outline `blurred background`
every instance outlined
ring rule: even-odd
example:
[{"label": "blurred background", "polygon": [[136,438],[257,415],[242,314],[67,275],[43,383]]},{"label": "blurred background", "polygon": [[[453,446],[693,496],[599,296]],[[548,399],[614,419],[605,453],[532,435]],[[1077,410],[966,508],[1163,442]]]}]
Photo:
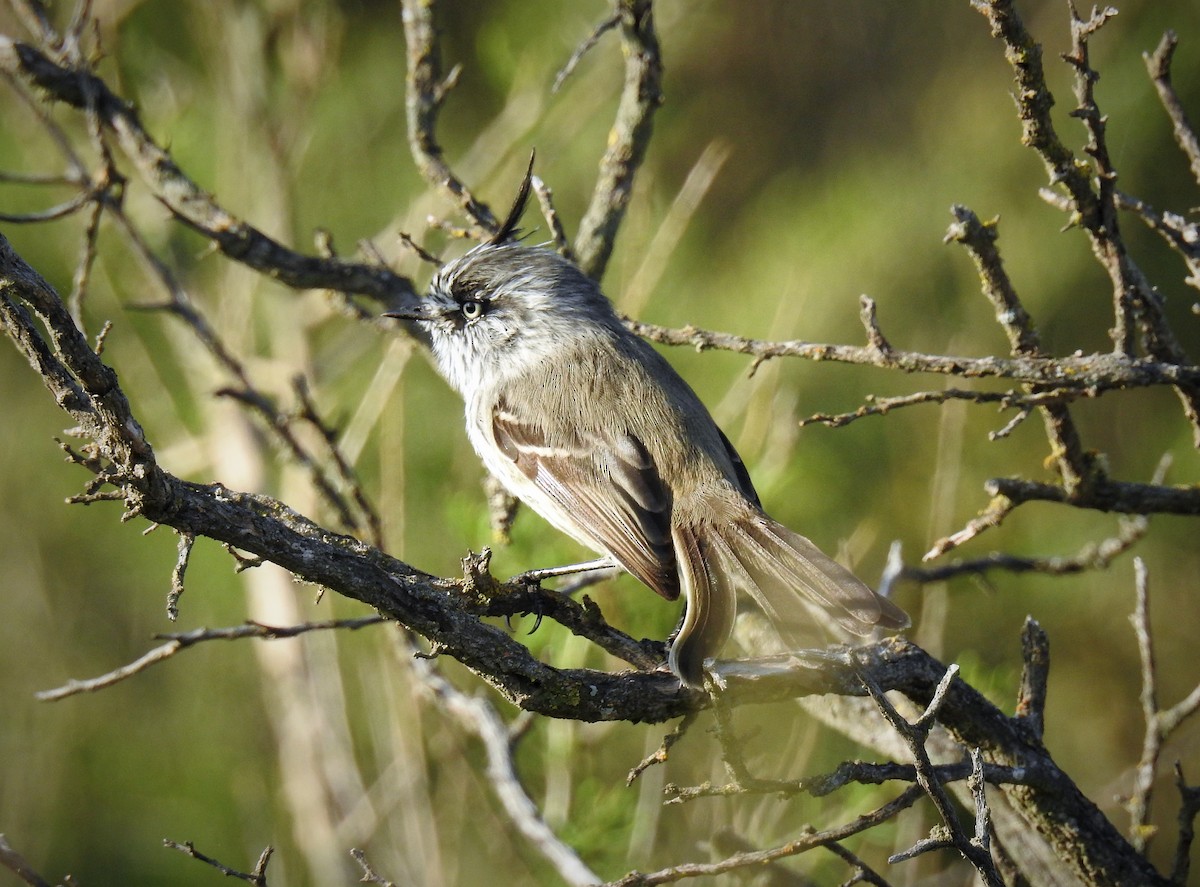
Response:
[{"label": "blurred background", "polygon": [[[378,871],[399,884],[553,883],[549,869],[506,822],[489,790],[478,745],[422,699],[387,629],[201,646],[100,694],[37,703],[34,692],[111,670],[150,649],[156,631],[363,615],[361,606],[295,583],[268,567],[236,575],[231,557],[207,539],[196,544],[177,624],[164,616],[177,538],[120,518],[120,505],[65,506],[88,478],[58,450],[67,420],[13,348],[0,348],[0,760],[0,829],[46,878],[74,875],[79,884],[212,884],[220,875],[160,845],[170,837],[248,872],[264,845],[273,844],[272,885],[352,883],[360,874],[347,849],[362,846]],[[858,295],[874,297],[883,330],[897,348],[976,356],[1008,352],[966,253],[942,242],[953,202],[995,218],[1009,273],[1053,353],[1110,348],[1110,291],[1082,236],[1036,196],[1046,177],[1035,154],[1021,147],[1003,52],[969,3],[822,1],[741,3],[663,1],[655,8],[665,64],[664,105],[604,287],[623,312],[654,323],[708,327],[759,338],[862,343]],[[447,257],[463,248],[425,225],[428,214],[454,219],[453,207],[425,187],[410,162],[404,129],[404,39],[397,2],[95,0],[105,76],[189,175],[238,216],[303,251],[324,228],[345,255],[366,238],[422,286],[431,271],[399,243],[400,230]],[[895,539],[910,562],[985,506],[985,480],[1010,474],[1050,481],[1045,437],[1036,416],[1003,440],[988,439],[1012,414],[964,404],[916,407],[834,429],[797,423],[810,413],[852,410],[866,398],[942,387],[947,381],[826,363],[774,360],[750,375],[747,357],[676,349],[668,353],[741,450],[769,512],[875,580]],[[261,388],[291,404],[290,378],[303,372],[383,518],[387,550],[429,572],[453,577],[464,554],[491,542],[480,468],[463,435],[460,403],[409,344],[347,319],[322,292],[292,293],[213,254],[134,182],[125,197],[130,214]],[[917,640],[1010,712],[1020,669],[1019,627],[1033,614],[1053,644],[1046,743],[1060,764],[1120,827],[1142,738],[1130,554],[1103,571],[1062,578],[997,575],[899,591]],[[590,193],[623,77],[618,40],[609,33],[555,95],[553,76],[609,9],[606,3],[442,2],[446,65],[464,65],[439,130],[451,164],[477,194],[502,211],[510,202],[531,147],[571,235]],[[660,742],[666,726],[536,722],[519,747],[520,772],[551,825],[604,877],[711,857],[710,838],[728,828],[764,847],[870,810],[892,791],[853,787],[827,799],[712,800],[662,808],[661,785],[726,779],[704,719],[669,760],[626,789],[625,773]],[[186,478],[268,493],[333,526],[303,471],[287,463],[241,407],[213,393],[231,381],[177,320],[129,307],[163,300],[116,230],[105,226],[84,319],[90,335],[112,320],[105,348],[165,469]],[[1158,207],[1186,213],[1198,197],[1141,61],[1169,27],[1181,34],[1174,81],[1194,119],[1200,119],[1200,28],[1192,2],[1130,0],[1091,44],[1119,186]],[[1195,520],[1156,516],[1137,550],[1149,568],[1162,704],[1174,704],[1198,681],[1200,557]],[[1113,394],[1073,409],[1088,447],[1104,453],[1115,477],[1146,482],[1167,453],[1175,483],[1200,477],[1200,464],[1173,394],[1154,389]],[[868,752],[816,727],[792,705],[739,712],[753,763],[766,775],[809,776]],[[1070,555],[1117,532],[1115,516],[1029,504],[957,554]],[[1194,358],[1200,337],[1183,266],[1132,218],[1124,219],[1130,249],[1166,298],[1175,328]],[[1076,147],[1083,131],[1071,117],[1066,4],[1027,2],[1020,9],[1044,50],[1062,136]],[[7,86],[0,94],[0,169],[45,173],[64,165],[32,112]],[[20,253],[64,293],[70,290],[85,219],[3,230]],[[626,578],[592,591],[608,619],[636,636],[665,637],[678,612]],[[492,564],[497,576],[568,561],[583,552],[524,511]],[[1158,864],[1174,851],[1173,760],[1200,781],[1200,725],[1189,725],[1167,747],[1154,810]],[[848,845],[875,864],[928,833],[928,813],[913,813]],[[547,623],[525,640],[554,665],[612,667],[599,652]],[[966,883],[968,872],[945,853],[889,869],[894,884]],[[3,184],[0,205],[7,213],[45,208],[68,193]],[[846,864],[816,851],[787,864],[819,884],[841,883]],[[78,116],[52,107],[49,113],[84,142]],[[487,694],[480,681],[444,662],[459,686]],[[6,7],[0,32],[26,38]]]}]

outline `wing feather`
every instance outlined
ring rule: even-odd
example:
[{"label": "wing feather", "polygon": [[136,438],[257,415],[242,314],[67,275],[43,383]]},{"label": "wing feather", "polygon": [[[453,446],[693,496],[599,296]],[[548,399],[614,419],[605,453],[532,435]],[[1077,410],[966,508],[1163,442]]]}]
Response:
[{"label": "wing feather", "polygon": [[611,555],[626,570],[668,600],[677,600],[680,590],[671,527],[673,499],[670,489],[663,481],[646,447],[636,436],[626,433],[603,439],[574,432],[562,439],[549,440],[543,429],[516,416],[500,403],[493,412],[492,429],[497,446],[578,531],[575,535],[591,539],[594,547]]}]

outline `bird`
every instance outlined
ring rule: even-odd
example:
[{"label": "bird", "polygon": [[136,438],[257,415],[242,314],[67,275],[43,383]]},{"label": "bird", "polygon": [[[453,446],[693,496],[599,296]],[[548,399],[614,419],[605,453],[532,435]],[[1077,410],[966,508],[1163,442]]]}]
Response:
[{"label": "bird", "polygon": [[487,470],[511,493],[558,529],[628,573],[670,602],[684,598],[683,616],[669,643],[667,666],[686,688],[703,689],[705,659],[716,656],[732,632],[740,593],[753,598],[785,641],[811,632],[812,623],[859,638],[909,626],[908,615],[802,536],[767,515],[742,459],[693,390],[651,345],[628,330],[597,283],[552,248],[524,244],[515,234],[529,191],[529,172],[511,211],[493,236],[443,266],[433,275],[427,294],[387,313],[427,348],[439,372],[464,400],[467,436]]}]

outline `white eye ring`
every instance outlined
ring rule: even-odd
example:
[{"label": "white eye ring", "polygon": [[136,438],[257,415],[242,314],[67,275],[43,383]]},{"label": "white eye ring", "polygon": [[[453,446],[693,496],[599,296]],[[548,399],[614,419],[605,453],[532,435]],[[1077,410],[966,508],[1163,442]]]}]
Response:
[{"label": "white eye ring", "polygon": [[468,300],[462,303],[460,310],[463,317],[468,320],[474,320],[480,317],[484,312],[484,303],[478,300]]}]

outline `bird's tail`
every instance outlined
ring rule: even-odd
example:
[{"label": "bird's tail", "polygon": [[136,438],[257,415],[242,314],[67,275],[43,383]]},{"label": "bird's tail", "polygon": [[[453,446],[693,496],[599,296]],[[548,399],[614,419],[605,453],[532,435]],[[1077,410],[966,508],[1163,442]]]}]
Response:
[{"label": "bird's tail", "polygon": [[827,628],[831,622],[848,634],[859,637],[869,636],[875,629],[898,630],[909,626],[909,616],[891,601],[877,594],[842,566],[819,550],[812,542],[759,512],[735,521],[676,529],[676,550],[687,607],[683,623],[670,650],[669,665],[687,686],[701,687],[704,659],[716,654],[732,632],[738,590],[746,593],[756,601],[786,642],[812,635],[813,622]]}]

